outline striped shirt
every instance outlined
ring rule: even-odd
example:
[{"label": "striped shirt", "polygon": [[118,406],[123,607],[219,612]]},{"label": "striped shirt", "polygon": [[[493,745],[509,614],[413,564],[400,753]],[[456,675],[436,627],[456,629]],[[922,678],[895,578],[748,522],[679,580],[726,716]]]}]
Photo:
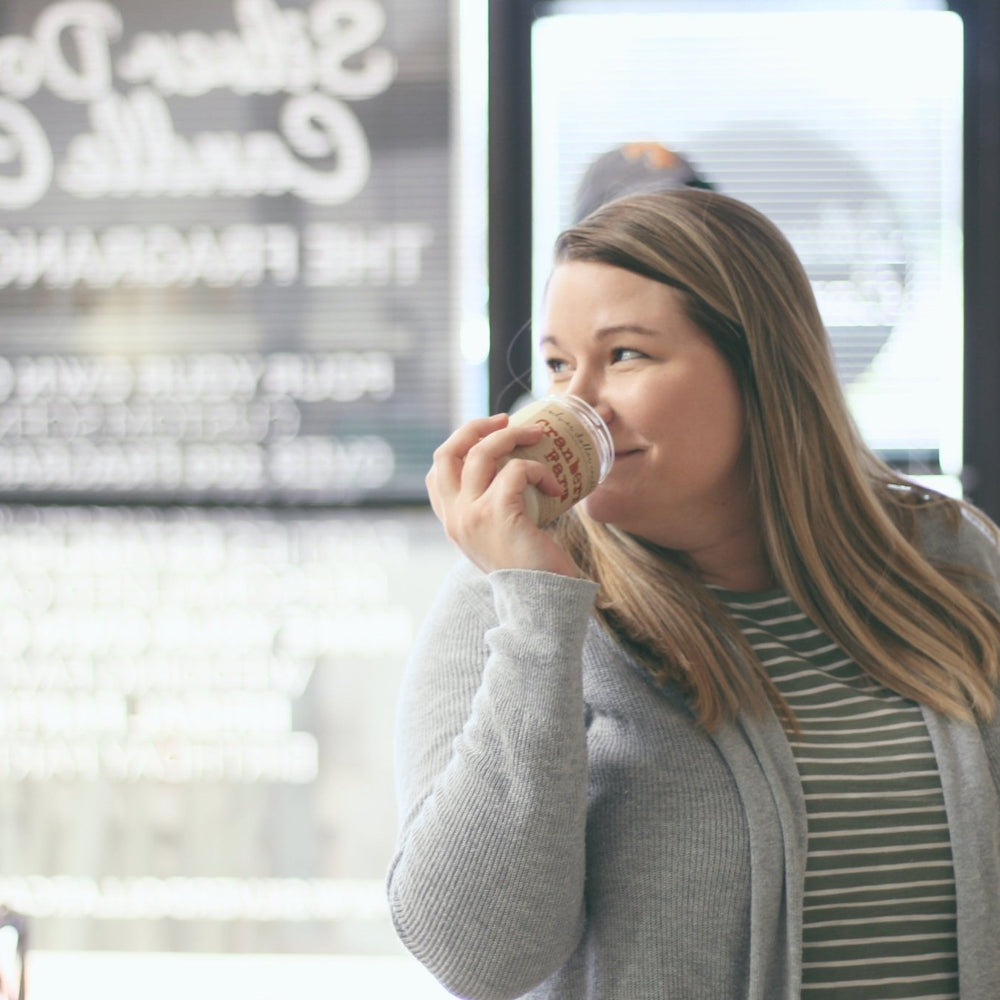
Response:
[{"label": "striped shirt", "polygon": [[941,1000],[958,998],[956,902],[949,829],[935,756],[919,706],[873,681],[783,593],[746,594],[714,588],[800,723],[801,735],[789,738],[803,787],[807,814],[808,848],[803,905],[803,1000]]}]

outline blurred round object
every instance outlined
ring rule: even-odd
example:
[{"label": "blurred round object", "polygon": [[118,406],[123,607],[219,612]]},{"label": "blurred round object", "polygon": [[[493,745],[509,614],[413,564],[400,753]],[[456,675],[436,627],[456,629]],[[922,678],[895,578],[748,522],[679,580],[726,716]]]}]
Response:
[{"label": "blurred round object", "polygon": [[701,176],[688,159],[679,153],[657,142],[635,142],[625,144],[608,151],[594,160],[587,169],[576,191],[573,212],[573,223],[577,222],[605,203],[621,197],[683,187],[713,188],[711,184]]},{"label": "blurred round object", "polygon": [[852,384],[866,374],[904,316],[913,291],[914,255],[922,240],[928,247],[935,238],[935,203],[928,190],[917,199],[910,192],[908,210],[904,212],[905,184],[898,190],[892,174],[872,168],[862,154],[828,131],[784,121],[756,120],[722,124],[706,130],[694,139],[700,160],[709,165],[719,189],[752,205],[773,221],[791,242],[811,281],[831,343],[837,370],[844,385]]}]

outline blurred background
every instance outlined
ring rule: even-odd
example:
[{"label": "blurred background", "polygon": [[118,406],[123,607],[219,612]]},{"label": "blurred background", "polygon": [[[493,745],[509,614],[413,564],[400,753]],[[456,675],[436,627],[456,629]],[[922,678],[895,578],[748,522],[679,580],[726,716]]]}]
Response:
[{"label": "blurred background", "polygon": [[[0,0],[0,903],[27,918],[32,998],[441,997],[445,994],[395,940],[382,889],[395,834],[391,746],[396,693],[414,631],[454,557],[427,507],[422,481],[433,449],[461,419],[512,405],[541,386],[531,331],[555,235],[606,182],[709,185],[762,208],[791,238],[813,280],[848,397],[865,438],[903,472],[1000,514],[1000,79],[1000,4],[953,2],[410,0]],[[18,960],[3,938],[0,964]]]}]

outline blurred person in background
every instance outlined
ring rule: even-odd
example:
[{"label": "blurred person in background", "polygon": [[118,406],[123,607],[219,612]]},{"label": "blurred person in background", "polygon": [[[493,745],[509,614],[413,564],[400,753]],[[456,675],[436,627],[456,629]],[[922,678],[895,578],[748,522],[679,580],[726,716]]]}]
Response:
[{"label": "blurred person in background", "polygon": [[572,223],[576,224],[603,204],[624,196],[688,187],[711,190],[716,188],[695,166],[689,157],[661,143],[648,141],[637,141],[616,146],[595,157],[588,165],[575,190],[572,211]]}]

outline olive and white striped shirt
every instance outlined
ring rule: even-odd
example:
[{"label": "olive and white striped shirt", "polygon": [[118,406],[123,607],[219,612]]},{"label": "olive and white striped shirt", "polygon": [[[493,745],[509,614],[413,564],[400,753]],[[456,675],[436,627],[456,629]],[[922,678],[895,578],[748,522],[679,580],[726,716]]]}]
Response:
[{"label": "olive and white striped shirt", "polygon": [[949,830],[938,768],[920,708],[915,703],[875,683],[783,593],[746,594],[714,588],[799,721],[802,734],[790,740],[803,788],[807,813],[808,849],[804,896],[802,1000],[941,1000],[958,998],[956,899]]}]

